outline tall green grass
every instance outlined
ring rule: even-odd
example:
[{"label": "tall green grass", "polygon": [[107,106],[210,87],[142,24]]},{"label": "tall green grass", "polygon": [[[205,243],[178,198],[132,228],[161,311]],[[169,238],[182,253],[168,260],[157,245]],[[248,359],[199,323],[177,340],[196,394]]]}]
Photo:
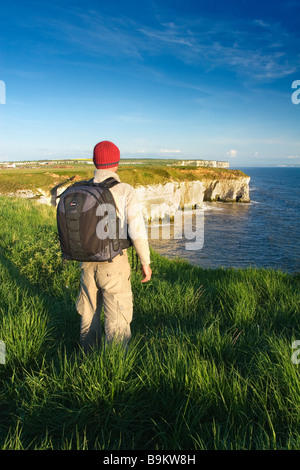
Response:
[{"label": "tall green grass", "polygon": [[6,344],[6,364],[0,364],[0,449],[178,449],[299,449],[300,392],[299,366],[291,361],[293,340],[300,339],[299,316],[299,276],[276,271],[259,269],[222,269],[210,270],[194,267],[179,259],[172,262],[152,252],[153,278],[148,284],[140,284],[141,273],[132,268],[132,283],[134,294],[134,319],[132,325],[133,336],[127,355],[117,345],[84,356],[78,344],[80,320],[75,308],[80,278],[78,262],[62,263],[56,230],[55,209],[29,201],[0,198],[0,339]]}]

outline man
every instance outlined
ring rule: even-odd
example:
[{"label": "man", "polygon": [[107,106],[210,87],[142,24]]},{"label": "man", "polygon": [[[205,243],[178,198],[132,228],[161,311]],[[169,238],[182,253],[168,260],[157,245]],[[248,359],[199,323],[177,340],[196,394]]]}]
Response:
[{"label": "man", "polygon": [[[133,314],[133,305],[130,275],[130,267],[127,255],[127,250],[123,250],[122,254],[117,256],[110,261],[98,262],[82,262],[81,267],[81,286],[79,295],[76,305],[77,310],[81,317],[80,343],[85,352],[93,347],[99,345],[102,334],[101,329],[100,315],[103,307],[104,311],[104,329],[107,342],[117,341],[127,345],[131,337],[131,330],[130,325]],[[96,167],[94,174],[94,182],[101,182],[111,177],[120,182],[110,189],[115,201],[117,216],[126,227],[142,266],[143,276],[142,283],[147,282],[151,279],[152,271],[150,267],[150,252],[141,208],[133,187],[121,182],[117,172],[120,159],[120,151],[116,145],[108,141],[101,141],[94,147],[93,160]]]}]

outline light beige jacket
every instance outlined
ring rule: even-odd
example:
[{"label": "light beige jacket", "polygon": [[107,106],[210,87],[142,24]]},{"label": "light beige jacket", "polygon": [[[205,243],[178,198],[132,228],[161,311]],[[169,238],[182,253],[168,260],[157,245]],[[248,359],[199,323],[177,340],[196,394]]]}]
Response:
[{"label": "light beige jacket", "polygon": [[121,225],[127,222],[128,228],[128,232],[140,261],[142,265],[150,265],[150,253],[147,234],[146,230],[141,206],[136,195],[134,188],[130,185],[121,181],[117,173],[109,170],[97,170],[94,171],[94,182],[101,182],[111,177],[112,177],[121,183],[113,186],[110,190],[115,200],[117,215],[121,221]]}]

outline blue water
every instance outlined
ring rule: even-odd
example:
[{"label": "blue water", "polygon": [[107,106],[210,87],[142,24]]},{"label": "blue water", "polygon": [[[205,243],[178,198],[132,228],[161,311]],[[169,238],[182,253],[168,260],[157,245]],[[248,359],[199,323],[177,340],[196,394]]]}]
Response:
[{"label": "blue water", "polygon": [[300,186],[299,182],[300,174],[300,168],[250,168],[239,168],[251,177],[250,186],[250,204],[204,203],[204,243],[202,249],[186,251],[186,240],[182,239],[178,240],[151,240],[150,243],[154,249],[170,258],[181,257],[196,265],[206,268],[229,267],[258,267],[278,269],[291,273],[300,271],[300,247],[299,243],[300,233]]}]

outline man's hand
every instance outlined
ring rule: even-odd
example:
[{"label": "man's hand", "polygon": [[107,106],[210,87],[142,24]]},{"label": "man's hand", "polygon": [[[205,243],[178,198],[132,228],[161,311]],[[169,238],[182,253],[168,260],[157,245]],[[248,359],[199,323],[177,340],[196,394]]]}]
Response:
[{"label": "man's hand", "polygon": [[142,269],[144,277],[143,278],[141,282],[143,283],[147,282],[151,279],[152,273],[152,269],[151,271],[150,265],[142,265]]}]

